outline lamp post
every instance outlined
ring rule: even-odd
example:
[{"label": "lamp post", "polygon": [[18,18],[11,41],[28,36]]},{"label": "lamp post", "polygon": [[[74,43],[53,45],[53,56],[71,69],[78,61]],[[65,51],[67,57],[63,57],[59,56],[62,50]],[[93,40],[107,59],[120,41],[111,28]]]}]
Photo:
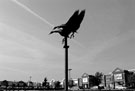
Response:
[{"label": "lamp post", "polygon": [[69,81],[71,78],[71,70],[73,69],[68,69],[69,73]]},{"label": "lamp post", "polygon": [[28,77],[30,78],[30,82],[32,77],[32,76]]}]

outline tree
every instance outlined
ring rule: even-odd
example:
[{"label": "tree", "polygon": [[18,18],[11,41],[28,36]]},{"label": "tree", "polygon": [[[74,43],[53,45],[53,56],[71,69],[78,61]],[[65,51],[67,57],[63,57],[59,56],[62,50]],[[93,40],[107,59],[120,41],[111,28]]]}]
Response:
[{"label": "tree", "polygon": [[99,87],[99,85],[100,85],[102,81],[103,73],[101,72],[96,72],[95,75],[95,85]]},{"label": "tree", "polygon": [[42,85],[43,87],[48,88],[49,86],[48,82],[47,81],[47,77],[45,77],[43,82]]},{"label": "tree", "polygon": [[89,86],[92,87],[92,86],[96,86],[96,77],[93,75],[89,75]]},{"label": "tree", "polygon": [[1,85],[6,87],[6,91],[7,91],[8,83],[7,79],[6,81],[5,79],[4,81],[2,81]]},{"label": "tree", "polygon": [[21,89],[25,89],[26,86],[27,88],[27,84],[23,81],[19,81],[18,83],[18,87],[23,88]]},{"label": "tree", "polygon": [[135,74],[131,75],[130,75],[128,79],[128,84],[130,88],[135,88]]},{"label": "tree", "polygon": [[12,90],[14,91],[15,85],[14,81],[12,84]]},{"label": "tree", "polygon": [[60,89],[60,81],[55,81],[54,83],[55,89]]},{"label": "tree", "polygon": [[47,82],[47,78],[45,77],[43,82],[42,85],[44,88],[46,86]]},{"label": "tree", "polygon": [[68,83],[69,88],[72,88],[74,85],[75,87],[74,82],[71,78]]}]

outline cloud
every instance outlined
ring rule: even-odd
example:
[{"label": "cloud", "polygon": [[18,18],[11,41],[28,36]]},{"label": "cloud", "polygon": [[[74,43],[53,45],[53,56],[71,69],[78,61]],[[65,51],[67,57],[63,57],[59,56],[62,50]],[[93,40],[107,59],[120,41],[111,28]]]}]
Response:
[{"label": "cloud", "polygon": [[1,66],[0,69],[2,72],[3,70],[5,74],[6,71],[10,71],[12,73],[13,72],[17,72],[19,74],[20,73],[24,75],[28,74],[26,75],[30,74],[29,73],[25,71],[18,69],[13,68],[5,66]]},{"label": "cloud", "polygon": [[32,10],[28,7],[25,5],[21,3],[17,0],[10,0],[12,1],[18,5],[23,8],[29,12],[33,15],[40,19],[41,20],[45,23],[52,27],[54,27],[54,25],[52,24],[44,18],[39,15]]},{"label": "cloud", "polygon": [[44,60],[48,57],[51,57],[51,55],[62,56],[63,54],[63,49],[59,48],[58,48],[55,46],[46,42],[47,41],[40,40],[33,36],[29,34],[23,32],[3,23],[0,23],[0,42],[1,40],[0,45],[0,54],[5,55],[18,57],[22,58],[26,58],[36,60],[41,60],[45,59]]}]

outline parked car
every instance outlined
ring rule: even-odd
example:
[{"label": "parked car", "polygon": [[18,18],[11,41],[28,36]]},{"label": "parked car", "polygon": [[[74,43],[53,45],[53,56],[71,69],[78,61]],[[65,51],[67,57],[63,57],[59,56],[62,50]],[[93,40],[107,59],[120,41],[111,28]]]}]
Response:
[{"label": "parked car", "polygon": [[98,89],[98,86],[94,86],[89,89],[95,90]]},{"label": "parked car", "polygon": [[126,89],[126,87],[120,86],[115,86],[115,89]]}]

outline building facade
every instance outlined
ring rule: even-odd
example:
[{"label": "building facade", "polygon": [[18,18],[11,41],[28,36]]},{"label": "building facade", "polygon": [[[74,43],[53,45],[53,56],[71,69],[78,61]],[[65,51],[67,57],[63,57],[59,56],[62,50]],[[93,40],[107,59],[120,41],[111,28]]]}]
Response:
[{"label": "building facade", "polygon": [[82,76],[82,87],[86,89],[89,89],[90,88],[89,83],[89,75],[86,73],[85,72]]},{"label": "building facade", "polygon": [[93,82],[94,76],[92,75],[90,75],[86,73],[85,73],[81,76],[83,77],[78,79],[78,84],[79,88],[84,89],[89,89],[93,86]]},{"label": "building facade", "polygon": [[129,78],[132,74],[133,76],[133,72],[127,70],[123,70],[119,68],[116,68],[112,73],[105,75],[104,76],[104,86],[109,89],[113,89],[123,87],[127,87],[128,86]]},{"label": "building facade", "polygon": [[[129,85],[132,85],[130,82],[131,77],[134,75],[135,75],[135,69],[129,70],[125,70],[118,68],[115,69],[111,72],[109,74],[103,75],[103,76],[102,80],[100,85],[99,83],[99,88],[100,86],[105,88],[106,89],[123,89],[129,87],[131,86]],[[80,77],[82,78],[78,78],[78,87],[81,89],[90,89],[94,86],[96,86],[92,83],[95,83],[93,79],[94,79],[94,76],[92,75],[90,75],[86,73],[85,73]],[[134,86],[135,88],[135,84],[134,82]]]}]

